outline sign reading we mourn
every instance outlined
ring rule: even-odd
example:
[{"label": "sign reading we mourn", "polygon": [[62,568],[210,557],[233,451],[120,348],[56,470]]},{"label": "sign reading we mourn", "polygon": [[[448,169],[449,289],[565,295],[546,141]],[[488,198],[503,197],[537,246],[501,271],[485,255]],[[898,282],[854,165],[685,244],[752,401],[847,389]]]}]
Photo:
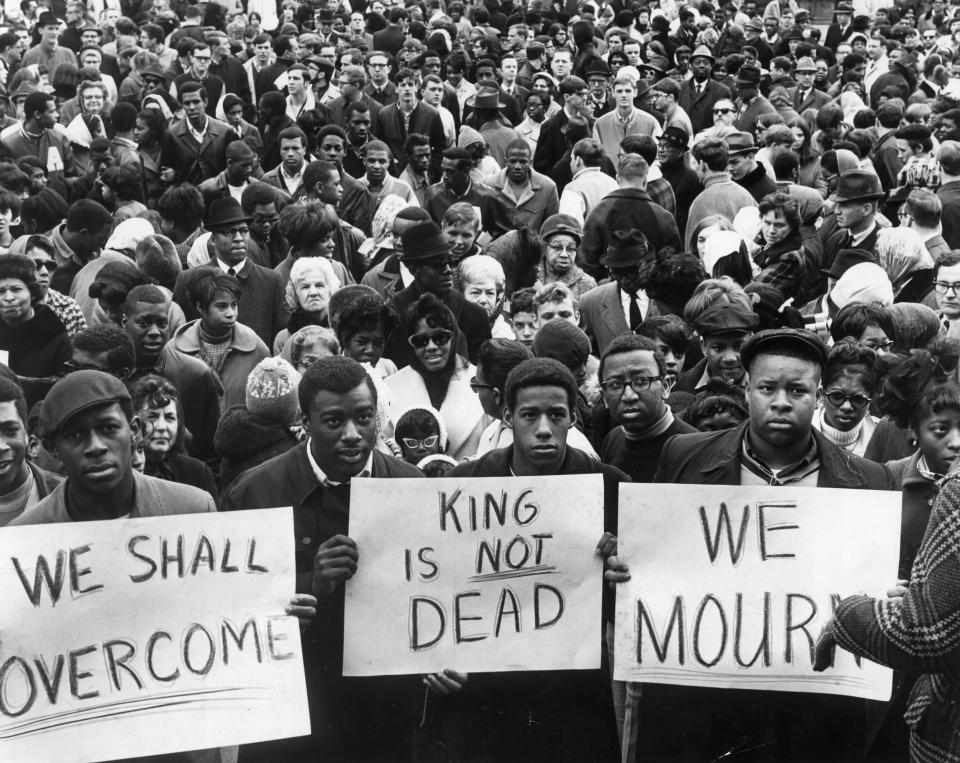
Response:
[{"label": "sign reading we mourn", "polygon": [[890,695],[891,671],[838,650],[834,666],[821,674],[812,670],[815,641],[841,598],[861,591],[878,592],[892,586],[897,576],[901,495],[897,492],[807,488],[637,484],[620,486],[618,556],[628,564],[632,580],[618,586],[616,612],[615,679],[630,681],[712,687],[842,694],[885,701]]},{"label": "sign reading we mourn", "polygon": [[294,590],[292,510],[283,509],[3,528],[0,538],[0,761],[90,761],[200,749],[310,733],[298,620],[283,614]]},{"label": "sign reading we mourn", "polygon": [[472,672],[598,668],[600,663],[599,627],[601,615],[602,561],[595,551],[603,532],[603,484],[601,475],[541,477],[354,480],[350,508],[350,536],[358,543],[358,571],[346,587],[344,674],[356,676],[434,672],[446,668]]}]

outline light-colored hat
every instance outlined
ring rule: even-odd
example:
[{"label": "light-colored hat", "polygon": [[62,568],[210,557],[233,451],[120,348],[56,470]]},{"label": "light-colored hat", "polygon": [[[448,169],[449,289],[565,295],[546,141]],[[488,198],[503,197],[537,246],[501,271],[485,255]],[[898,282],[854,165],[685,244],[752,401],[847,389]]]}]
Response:
[{"label": "light-colored hat", "polygon": [[261,360],[248,377],[245,390],[245,401],[247,410],[254,415],[288,426],[295,424],[299,415],[298,387],[302,376],[291,364],[279,357],[272,357]]}]

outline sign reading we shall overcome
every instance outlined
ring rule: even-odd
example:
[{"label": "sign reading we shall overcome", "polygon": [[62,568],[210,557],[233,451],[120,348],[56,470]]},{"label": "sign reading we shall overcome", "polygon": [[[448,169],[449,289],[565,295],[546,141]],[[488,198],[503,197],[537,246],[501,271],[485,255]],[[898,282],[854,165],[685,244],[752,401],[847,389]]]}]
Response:
[{"label": "sign reading we shall overcome", "polygon": [[600,662],[599,626],[601,615],[602,561],[595,551],[603,532],[603,483],[600,475],[540,477],[354,480],[350,508],[350,536],[358,543],[358,571],[346,587],[344,675],[431,673],[445,668],[473,672],[599,668]]},{"label": "sign reading we shall overcome", "polygon": [[838,649],[834,666],[819,674],[812,671],[814,644],[840,599],[861,591],[878,592],[893,585],[897,573],[901,495],[896,492],[806,488],[621,484],[618,555],[629,565],[632,580],[618,586],[616,614],[615,677],[619,680],[712,687],[840,694],[880,700],[890,698],[891,671]]},{"label": "sign reading we shall overcome", "polygon": [[0,538],[0,761],[92,761],[207,748],[310,733],[298,621],[283,614],[294,591],[292,510],[283,509],[3,528]]}]

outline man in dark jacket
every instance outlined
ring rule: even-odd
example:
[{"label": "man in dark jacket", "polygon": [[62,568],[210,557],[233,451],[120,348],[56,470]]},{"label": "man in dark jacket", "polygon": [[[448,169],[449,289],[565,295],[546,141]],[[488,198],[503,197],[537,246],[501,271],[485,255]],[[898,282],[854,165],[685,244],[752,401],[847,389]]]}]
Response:
[{"label": "man in dark jacket", "polygon": [[380,110],[373,121],[372,133],[388,145],[396,161],[397,172],[402,172],[408,163],[404,147],[408,136],[413,133],[425,134],[430,140],[432,174],[439,174],[441,155],[446,143],[443,124],[438,111],[418,98],[418,78],[413,70],[405,68],[399,71],[397,76],[398,100]]},{"label": "man in dark jacket", "polygon": [[242,758],[294,761],[316,760],[319,754],[337,760],[392,760],[405,758],[422,696],[421,682],[415,677],[343,678],[344,583],[355,574],[359,560],[357,544],[348,536],[351,480],[357,477],[386,478],[422,478],[420,470],[376,449],[377,391],[361,365],[345,357],[326,357],[310,366],[299,383],[298,396],[309,438],[294,448],[242,474],[223,495],[222,510],[233,510],[293,506],[296,566],[296,591],[317,596],[319,615],[304,636],[304,660],[311,717],[312,736],[252,745],[240,753]]},{"label": "man in dark jacket", "polygon": [[[760,485],[885,490],[896,489],[888,468],[849,454],[824,438],[812,426],[822,372],[827,360],[827,347],[817,335],[806,330],[774,329],[757,333],[741,347],[742,360],[749,373],[748,391],[750,419],[735,429],[676,436],[664,445],[655,482],[707,485]],[[716,759],[734,746],[763,745],[772,760],[858,760],[863,742],[863,703],[853,698],[766,692],[691,689],[644,686],[643,704],[659,717],[649,722],[656,738],[646,747],[655,758],[659,753],[699,760]]]},{"label": "man in dark jacket", "polygon": [[[459,743],[483,760],[523,759],[528,760],[605,760],[617,746],[609,725],[609,684],[604,691],[605,675],[599,670],[473,674],[462,693],[460,711],[465,715],[464,734]],[[596,552],[607,557],[616,546],[618,484],[631,481],[621,470],[595,461],[567,443],[577,396],[577,385],[572,373],[556,360],[537,358],[524,361],[511,371],[506,381],[504,418],[513,428],[513,444],[457,466],[447,477],[500,477],[566,474],[602,474],[604,485],[604,533]],[[610,621],[612,600],[607,593],[605,620]]]},{"label": "man in dark jacket", "polygon": [[765,196],[776,191],[777,187],[775,179],[768,176],[763,165],[755,160],[757,149],[752,134],[741,132],[733,132],[723,138],[727,142],[729,158],[728,170],[733,180],[749,192],[758,203]]},{"label": "man in dark jacket", "polygon": [[657,158],[663,178],[668,182],[673,190],[676,201],[676,225],[679,232],[686,229],[688,212],[692,203],[703,190],[703,186],[696,171],[690,166],[688,158],[688,146],[690,138],[682,128],[668,125],[660,139]]},{"label": "man in dark jacket", "polygon": [[695,134],[712,126],[713,122],[712,107],[718,100],[732,98],[728,88],[711,78],[711,71],[716,59],[706,45],[696,47],[691,57],[690,64],[693,76],[685,80],[681,86],[678,104],[689,116]]},{"label": "man in dark jacket", "polygon": [[228,124],[207,115],[207,93],[199,82],[189,81],[182,84],[179,89],[179,98],[185,114],[184,119],[174,123],[166,134],[161,148],[161,167],[174,169],[175,182],[198,185],[208,178],[214,177],[226,168],[226,148],[229,143],[240,138]]},{"label": "man in dark jacket", "polygon": [[613,231],[641,230],[646,237],[651,253],[655,253],[667,246],[672,246],[679,252],[682,248],[679,234],[674,218],[661,207],[653,202],[646,190],[647,176],[650,167],[640,155],[627,154],[619,161],[618,176],[620,188],[604,197],[590,212],[585,220],[583,238],[578,256],[578,265],[597,279],[604,273],[599,261],[608,248]]}]

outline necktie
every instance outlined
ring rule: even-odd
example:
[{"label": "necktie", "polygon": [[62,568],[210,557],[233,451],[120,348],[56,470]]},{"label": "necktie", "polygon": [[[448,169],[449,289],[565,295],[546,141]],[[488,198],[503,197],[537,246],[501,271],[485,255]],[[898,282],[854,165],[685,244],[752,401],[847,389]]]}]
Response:
[{"label": "necktie", "polygon": [[630,294],[629,315],[630,329],[633,330],[643,322],[643,320],[638,298],[637,294]]},{"label": "necktie", "polygon": [[705,83],[698,83],[696,86],[697,93],[698,97],[703,95],[705,85],[703,84]]},{"label": "necktie", "polygon": [[237,274],[235,268],[231,267],[229,268],[228,269],[227,274],[230,276],[234,276],[234,278]]}]

